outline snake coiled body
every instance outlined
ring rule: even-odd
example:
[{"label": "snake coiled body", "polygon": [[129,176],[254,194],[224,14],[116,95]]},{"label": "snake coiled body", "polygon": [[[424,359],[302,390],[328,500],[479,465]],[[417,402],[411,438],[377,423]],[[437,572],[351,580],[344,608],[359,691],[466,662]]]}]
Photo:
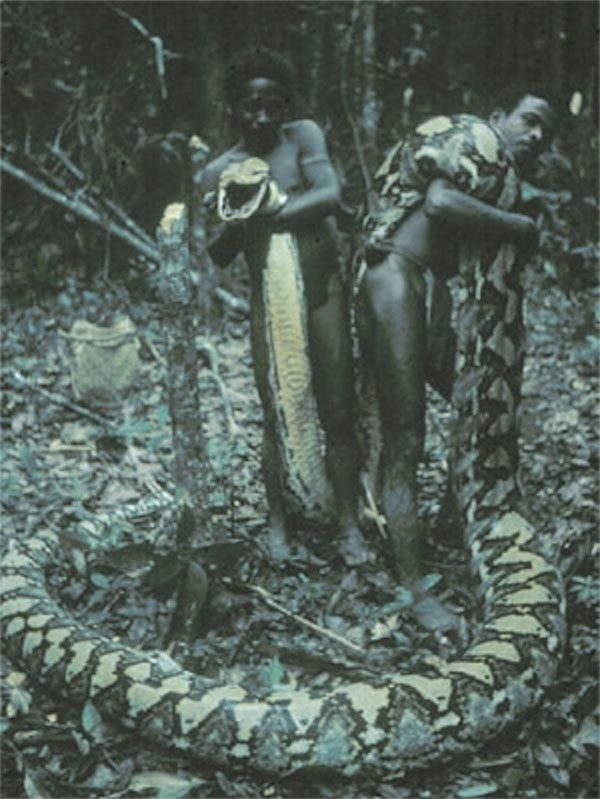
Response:
[{"label": "snake coiled body", "polygon": [[35,679],[76,703],[92,700],[101,713],[120,721],[137,735],[185,752],[202,763],[249,766],[273,773],[284,773],[307,766],[328,766],[349,774],[372,771],[382,774],[427,766],[439,760],[474,752],[488,739],[520,719],[542,696],[554,679],[565,637],[563,588],[560,576],[539,541],[539,535],[520,513],[516,469],[508,442],[516,439],[516,403],[510,381],[517,296],[513,290],[515,259],[510,247],[501,247],[486,270],[480,257],[470,259],[461,313],[474,324],[463,325],[458,395],[462,412],[456,435],[457,490],[466,515],[466,539],[475,578],[479,581],[482,613],[475,635],[461,657],[445,660],[433,655],[423,660],[418,670],[384,673],[378,678],[342,682],[330,690],[315,690],[302,685],[257,696],[238,684],[223,684],[183,670],[163,655],[142,652],[104,638],[74,619],[48,595],[45,570],[62,557],[58,536],[43,528],[28,540],[12,542],[1,567],[2,639],[7,655]]},{"label": "snake coiled body", "polygon": [[237,763],[281,773],[309,765],[330,766],[351,774],[359,770],[393,771],[424,766],[444,756],[475,751],[483,741],[517,720],[537,700],[553,679],[564,636],[561,587],[554,568],[538,550],[533,529],[517,513],[505,513],[471,541],[472,558],[483,588],[484,618],[475,641],[458,660],[445,661],[431,657],[417,673],[391,673],[378,680],[350,682],[324,694],[303,687],[256,698],[238,684],[219,684],[178,668],[168,658],[135,650],[102,637],[74,620],[48,596],[44,569],[62,556],[57,535],[43,530],[27,542],[13,544],[2,565],[2,602],[3,640],[6,654],[34,678],[74,702],[93,701],[100,712],[153,741],[185,751],[200,761],[233,765]]}]

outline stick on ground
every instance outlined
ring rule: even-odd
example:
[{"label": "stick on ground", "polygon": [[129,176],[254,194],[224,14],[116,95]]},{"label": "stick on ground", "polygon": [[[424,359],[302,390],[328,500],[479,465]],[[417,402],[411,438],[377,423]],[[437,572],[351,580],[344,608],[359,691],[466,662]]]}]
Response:
[{"label": "stick on ground", "polygon": [[323,627],[298,614],[291,611],[283,605],[268,591],[262,587],[236,581],[231,583],[235,587],[252,593],[260,598],[266,604],[283,615],[294,620],[299,624],[351,650],[356,653],[365,654],[364,648],[354,643],[347,638],[333,631]]}]

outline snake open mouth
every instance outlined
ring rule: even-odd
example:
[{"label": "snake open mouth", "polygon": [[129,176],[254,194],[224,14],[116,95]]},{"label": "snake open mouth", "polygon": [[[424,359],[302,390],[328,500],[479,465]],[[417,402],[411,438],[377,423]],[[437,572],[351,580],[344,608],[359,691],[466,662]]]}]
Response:
[{"label": "snake open mouth", "polygon": [[217,199],[217,208],[220,218],[224,221],[241,221],[249,218],[261,208],[273,193],[271,189],[269,165],[261,159],[255,158],[250,158],[241,163],[237,162],[228,166],[222,173],[219,183]]}]

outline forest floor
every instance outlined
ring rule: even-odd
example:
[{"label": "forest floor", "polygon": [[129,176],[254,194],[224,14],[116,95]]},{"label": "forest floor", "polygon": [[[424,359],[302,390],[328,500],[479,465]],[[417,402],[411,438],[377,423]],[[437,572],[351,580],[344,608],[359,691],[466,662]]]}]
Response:
[{"label": "forest floor", "polygon": [[[4,538],[29,535],[42,525],[63,534],[67,557],[51,581],[67,607],[88,624],[137,647],[165,649],[188,669],[236,681],[250,667],[258,691],[302,678],[317,686],[412,664],[433,651],[445,654],[464,644],[475,599],[463,553],[429,540],[423,585],[442,600],[446,610],[418,601],[389,572],[386,545],[375,526],[367,531],[374,560],[358,569],[345,566],[330,531],[297,534],[292,561],[274,565],[266,548],[265,501],[260,472],[261,411],[252,377],[247,320],[227,310],[206,337],[218,358],[204,361],[200,379],[211,475],[207,493],[213,524],[212,538],[196,533],[178,552],[173,514],[167,511],[140,519],[118,520],[103,528],[104,540],[82,570],[80,550],[93,547],[96,514],[115,511],[148,496],[175,491],[170,475],[171,441],[159,305],[151,300],[135,301],[123,287],[100,282],[84,289],[73,280],[55,297],[3,308],[2,523]],[[546,277],[530,272],[527,279],[528,351],[522,401],[522,476],[531,520],[553,548],[567,581],[569,641],[559,676],[542,707],[468,762],[454,762],[432,771],[382,776],[299,774],[280,780],[195,765],[172,752],[158,751],[101,720],[91,702],[82,710],[36,690],[34,681],[3,663],[2,797],[115,797],[156,796],[165,799],[218,796],[419,797],[598,797],[598,424],[599,418],[597,321],[599,294],[594,289],[567,296]],[[141,370],[120,411],[104,425],[17,383],[15,369],[36,386],[73,401],[68,341],[63,335],[77,317],[99,317],[120,310],[134,318],[141,341]],[[447,407],[432,395],[428,416],[427,450],[421,473],[423,516],[432,527],[445,482]],[[210,577],[192,598],[181,589],[191,561],[199,563]],[[194,599],[201,607],[192,629],[180,619]]]}]

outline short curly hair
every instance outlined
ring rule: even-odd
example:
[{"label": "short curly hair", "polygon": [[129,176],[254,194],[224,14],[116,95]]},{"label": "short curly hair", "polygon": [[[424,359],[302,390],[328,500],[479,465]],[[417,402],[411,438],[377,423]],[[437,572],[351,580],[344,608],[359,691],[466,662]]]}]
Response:
[{"label": "short curly hair", "polygon": [[251,79],[260,77],[272,80],[280,86],[285,96],[291,101],[293,95],[294,77],[294,72],[290,61],[284,56],[267,48],[256,47],[235,54],[227,65],[227,72],[225,80],[225,93],[228,104],[233,107],[239,99],[245,83]]}]

